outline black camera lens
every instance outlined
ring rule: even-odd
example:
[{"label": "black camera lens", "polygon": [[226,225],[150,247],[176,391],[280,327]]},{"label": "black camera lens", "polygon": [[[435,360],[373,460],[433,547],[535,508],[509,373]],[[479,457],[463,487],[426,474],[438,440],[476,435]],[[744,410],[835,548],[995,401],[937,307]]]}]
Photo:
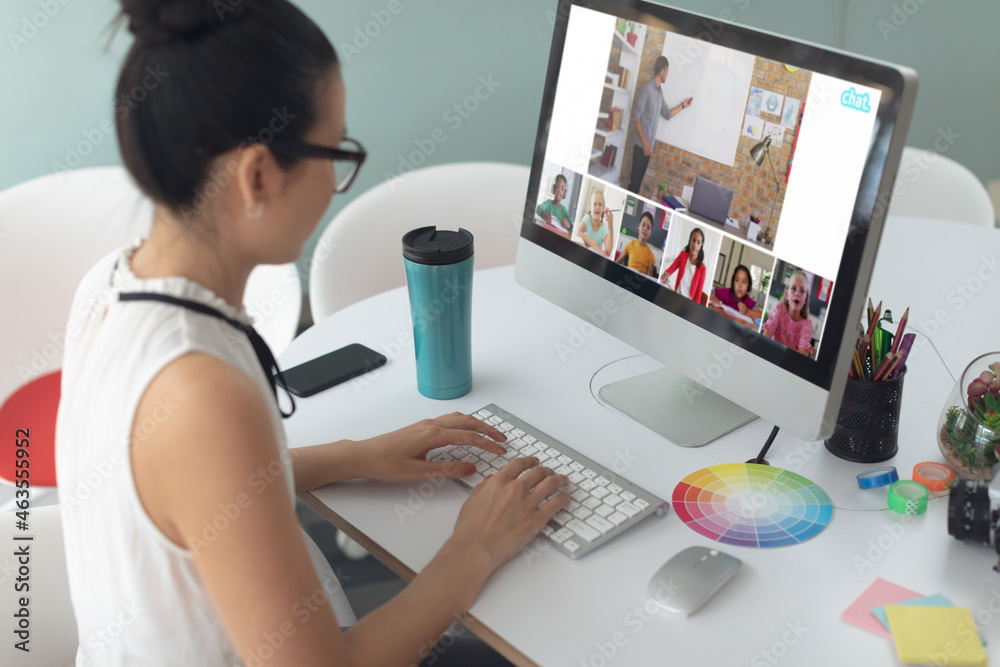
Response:
[{"label": "black camera lens", "polygon": [[995,524],[989,496],[989,482],[981,480],[977,481],[962,479],[958,479],[953,484],[950,491],[948,522],[948,532],[957,539],[979,543],[988,546],[994,546]]}]

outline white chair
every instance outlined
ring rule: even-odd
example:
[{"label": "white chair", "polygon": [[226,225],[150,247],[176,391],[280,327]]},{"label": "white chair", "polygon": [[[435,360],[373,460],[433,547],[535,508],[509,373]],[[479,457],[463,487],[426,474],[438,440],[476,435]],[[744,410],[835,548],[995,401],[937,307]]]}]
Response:
[{"label": "white chair", "polygon": [[889,206],[888,215],[945,219],[994,226],[996,222],[995,212],[987,190],[973,173],[957,162],[941,154],[907,146],[903,152],[893,195]]},{"label": "white chair", "polygon": [[420,169],[382,183],[354,199],[329,223],[319,239],[310,264],[309,297],[314,321],[319,321],[332,313],[367,297],[405,284],[401,240],[404,233],[418,227],[434,225],[444,229],[465,228],[475,236],[475,268],[479,269],[512,264],[514,260],[526,198],[530,170],[526,166],[486,162],[448,164]]},{"label": "white chair", "polygon": [[[74,665],[79,636],[70,596],[59,505],[31,508],[27,532],[16,529],[16,517],[11,513],[0,514],[0,543],[4,544],[0,557],[0,615],[8,626],[4,642],[0,642],[0,664],[24,667],[49,667]],[[30,652],[21,651],[14,646],[23,639],[10,633],[17,628],[20,597],[29,597]],[[20,564],[13,553],[20,547],[28,547],[30,562],[30,592],[16,592],[14,586]],[[16,541],[14,538],[32,535],[32,541]]]}]

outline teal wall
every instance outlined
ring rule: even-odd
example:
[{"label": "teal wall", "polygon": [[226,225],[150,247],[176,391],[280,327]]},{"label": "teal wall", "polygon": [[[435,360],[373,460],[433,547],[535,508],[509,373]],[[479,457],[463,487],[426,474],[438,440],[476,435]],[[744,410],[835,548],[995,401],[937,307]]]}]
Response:
[{"label": "teal wall", "polygon": [[[528,164],[533,147],[551,35],[554,0],[353,0],[346,2],[299,0],[298,4],[320,24],[341,52],[347,90],[348,130],[368,147],[370,157],[350,193],[334,198],[325,220],[329,220],[346,202],[398,170],[400,162],[439,127],[447,137],[426,160],[426,165],[469,160],[492,160]],[[1000,178],[1000,76],[999,3],[994,0],[676,0],[677,6],[907,65],[918,70],[921,86],[907,144],[931,150],[939,131],[958,135],[947,153],[985,181]],[[4,0],[0,5],[0,79],[2,83],[0,189],[53,171],[82,142],[92,149],[79,166],[119,164],[114,136],[101,132],[113,118],[111,99],[117,70],[131,37],[122,30],[111,40],[107,30],[118,4],[112,0]],[[461,125],[446,111],[476,90],[481,76],[500,84]],[[358,37],[377,16],[388,24],[368,26],[375,37]],[[402,11],[394,15],[386,10],[398,1]],[[306,249],[310,253],[324,222]]]}]

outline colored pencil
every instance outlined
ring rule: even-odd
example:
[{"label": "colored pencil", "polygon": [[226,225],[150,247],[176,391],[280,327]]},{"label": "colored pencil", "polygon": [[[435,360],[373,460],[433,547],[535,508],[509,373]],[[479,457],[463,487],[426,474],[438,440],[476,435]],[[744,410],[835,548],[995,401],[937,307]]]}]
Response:
[{"label": "colored pencil", "polygon": [[906,340],[901,344],[899,353],[896,358],[885,379],[891,380],[895,379],[901,375],[915,338],[915,334],[906,334]]},{"label": "colored pencil", "polygon": [[889,351],[885,356],[882,362],[879,366],[877,372],[875,372],[872,378],[873,381],[878,381],[884,378],[888,370],[891,366],[896,355]]},{"label": "colored pencil", "polygon": [[908,320],[909,308],[907,308],[898,325],[892,347],[891,352],[896,353],[902,340]]}]

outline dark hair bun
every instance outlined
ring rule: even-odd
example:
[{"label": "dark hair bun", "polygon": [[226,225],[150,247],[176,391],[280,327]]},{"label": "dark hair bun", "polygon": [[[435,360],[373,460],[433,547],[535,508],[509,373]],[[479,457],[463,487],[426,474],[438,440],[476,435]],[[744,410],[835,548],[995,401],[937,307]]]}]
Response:
[{"label": "dark hair bun", "polygon": [[149,44],[161,44],[176,39],[191,39],[221,26],[224,22],[239,18],[245,13],[248,0],[122,0],[123,14],[129,18],[128,28],[138,41]]}]

